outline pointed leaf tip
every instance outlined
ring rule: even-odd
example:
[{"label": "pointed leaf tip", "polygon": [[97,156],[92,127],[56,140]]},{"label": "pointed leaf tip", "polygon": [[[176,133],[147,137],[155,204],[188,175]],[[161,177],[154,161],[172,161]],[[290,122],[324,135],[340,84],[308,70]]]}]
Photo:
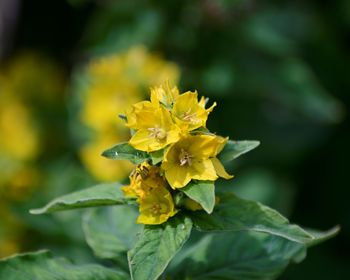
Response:
[{"label": "pointed leaf tip", "polygon": [[209,181],[192,181],[185,187],[179,190],[185,193],[188,197],[200,204],[205,211],[210,215],[213,211],[215,204],[215,187],[213,182]]},{"label": "pointed leaf tip", "polygon": [[231,161],[248,152],[256,148],[260,145],[260,141],[254,140],[247,140],[237,141],[229,140],[226,144],[223,150],[219,155],[218,157],[221,161],[226,162]]}]

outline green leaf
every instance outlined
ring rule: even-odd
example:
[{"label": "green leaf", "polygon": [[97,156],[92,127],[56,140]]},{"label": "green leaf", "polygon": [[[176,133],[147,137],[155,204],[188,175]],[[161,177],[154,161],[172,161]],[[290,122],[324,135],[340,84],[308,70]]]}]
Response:
[{"label": "green leaf", "polygon": [[153,152],[150,153],[152,164],[155,165],[159,163],[163,160],[164,154],[164,149],[161,150]]},{"label": "green leaf", "polygon": [[235,141],[229,140],[226,144],[224,148],[218,157],[222,162],[226,162],[231,161],[248,152],[254,149],[260,145],[260,141],[251,141],[247,140],[241,141]]},{"label": "green leaf", "polygon": [[279,236],[289,240],[301,243],[311,242],[315,237],[296,225],[290,224],[288,220],[276,211],[257,202],[250,201],[239,198],[233,194],[226,193],[224,197],[219,197],[220,201],[211,215],[209,215],[204,212],[199,211],[191,213],[195,227],[200,230],[205,231],[247,231],[264,232],[273,235]]},{"label": "green leaf", "polygon": [[[300,262],[306,255],[306,249],[304,245],[277,236],[256,232],[224,232],[226,233],[205,234],[191,246],[186,247],[172,261],[166,274],[172,279],[183,280],[181,279],[203,280],[216,279],[229,280],[233,279],[238,280],[259,280],[276,279],[290,262]],[[193,240],[190,238],[189,243]]]},{"label": "green leaf", "polygon": [[128,160],[135,164],[139,164],[149,159],[148,153],[141,151],[135,149],[126,142],[117,145],[103,152],[102,155],[103,156],[110,159],[121,160]]},{"label": "green leaf", "polygon": [[129,205],[122,206],[105,207],[90,209],[83,215],[83,228],[86,240],[88,244],[92,249],[97,257],[108,259],[112,259],[119,260],[126,257],[126,252],[132,248],[136,242],[136,234],[143,228],[135,222],[138,215],[137,209]]},{"label": "green leaf", "polygon": [[192,222],[188,217],[178,214],[163,224],[154,226],[146,226],[140,236],[135,246],[128,254],[129,265],[132,279],[137,280],[156,280],[163,272],[170,261],[181,248],[190,236],[192,226]]},{"label": "green leaf", "polygon": [[215,204],[215,187],[213,182],[207,181],[192,181],[185,187],[180,189],[180,191],[184,192],[186,195],[201,205],[205,211],[209,214],[213,211]]},{"label": "green leaf", "polygon": [[336,226],[327,231],[321,231],[313,229],[307,229],[307,232],[313,236],[314,238],[306,244],[308,246],[306,247],[311,247],[328,240],[329,239],[334,237],[339,233],[340,229],[340,227],[338,226]]},{"label": "green leaf", "polygon": [[120,189],[121,185],[118,183],[112,183],[110,184],[102,184],[89,188],[66,195],[53,200],[44,207],[39,209],[30,210],[30,214],[41,214],[72,209],[111,205],[126,204],[131,200],[124,197],[124,196]]},{"label": "green leaf", "polygon": [[12,257],[0,260],[0,279],[13,280],[28,280],[32,279],[39,280],[57,279],[62,280],[125,280],[130,277],[123,272],[93,264],[83,265],[75,265],[63,258],[52,258],[51,254],[47,251],[40,251],[35,253],[29,253],[16,255]]}]

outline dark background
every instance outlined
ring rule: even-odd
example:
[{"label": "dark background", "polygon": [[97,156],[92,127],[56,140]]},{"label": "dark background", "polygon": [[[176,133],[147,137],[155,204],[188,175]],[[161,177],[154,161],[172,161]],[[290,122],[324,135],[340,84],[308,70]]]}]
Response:
[{"label": "dark background", "polygon": [[[257,199],[279,210],[293,222],[313,228],[327,229],[337,224],[341,225],[342,231],[337,237],[310,250],[307,259],[300,264],[290,266],[280,279],[348,279],[350,262],[349,167],[349,119],[350,11],[350,2],[346,0],[320,1],[240,1],[216,0],[208,1],[75,1],[53,0],[21,1],[1,0],[0,13],[14,20],[2,20],[6,22],[1,29],[0,44],[2,63],[6,63],[19,52],[29,49],[44,54],[62,66],[68,85],[72,70],[90,56],[127,48],[135,44],[143,43],[151,50],[178,64],[182,72],[180,87],[184,90],[194,89],[216,101],[218,105],[212,114],[209,124],[210,129],[233,139],[256,139],[261,141],[260,147],[233,165],[231,171],[237,176],[232,184],[242,196]],[[67,139],[59,136],[61,143],[52,155],[64,153],[75,154]],[[66,105],[60,107],[62,117],[61,124],[69,120]],[[58,133],[66,133],[64,128]]]}]

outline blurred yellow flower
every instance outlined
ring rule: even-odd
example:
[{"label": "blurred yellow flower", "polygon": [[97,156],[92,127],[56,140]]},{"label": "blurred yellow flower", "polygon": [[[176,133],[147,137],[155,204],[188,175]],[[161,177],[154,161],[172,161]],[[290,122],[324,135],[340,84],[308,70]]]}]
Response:
[{"label": "blurred yellow flower", "polygon": [[208,180],[213,181],[223,174],[221,170],[217,171],[212,161],[225,145],[228,139],[213,135],[186,135],[177,142],[169,147],[164,156],[163,162],[161,166],[165,173],[165,176],[170,185],[173,189],[185,187],[192,179],[199,180]]},{"label": "blurred yellow flower", "polygon": [[10,209],[15,202],[28,199],[38,185],[43,175],[39,168],[38,160],[43,146],[45,145],[44,138],[46,132],[45,127],[46,118],[38,117],[43,114],[41,108],[49,110],[63,103],[64,76],[58,66],[43,56],[27,52],[14,57],[0,67],[0,203],[0,258],[18,252],[22,248],[21,237],[25,229],[14,216]]},{"label": "blurred yellow flower", "polygon": [[39,136],[32,115],[26,106],[17,99],[13,97],[5,96],[2,96],[0,104],[0,154],[4,156],[10,157],[16,160],[20,160],[24,161],[32,159],[37,155],[39,147]]},{"label": "blurred yellow flower", "polygon": [[106,135],[102,133],[101,137],[87,143],[81,148],[80,153],[81,158],[87,168],[91,173],[94,177],[99,178],[103,181],[113,181],[120,180],[124,179],[124,174],[128,174],[133,167],[131,163],[127,161],[114,161],[112,162],[104,157],[100,156],[101,152],[107,147],[111,146],[119,139],[120,135],[111,132]]},{"label": "blurred yellow flower", "polygon": [[140,99],[139,95],[140,95],[139,89],[133,84],[121,81],[117,78],[113,79],[105,79],[105,81],[98,79],[92,80],[87,91],[82,112],[81,113],[81,119],[84,124],[99,133],[99,137],[102,134],[110,134],[108,133],[103,133],[107,130],[111,130],[111,128],[118,129],[125,131],[122,127],[123,123],[118,118],[118,112],[122,113],[128,107]]},{"label": "blurred yellow flower", "polygon": [[[166,61],[159,56],[151,53],[143,46],[135,46],[124,52],[114,54],[94,59],[89,64],[86,69],[84,78],[86,82],[83,86],[82,90],[80,119],[83,124],[91,130],[90,137],[80,151],[81,158],[83,163],[92,175],[98,180],[107,181],[119,180],[126,177],[128,173],[132,170],[132,166],[126,162],[120,161],[112,163],[107,160],[100,157],[101,152],[107,147],[118,141],[127,141],[129,136],[129,131],[122,120],[118,119],[118,114],[125,114],[129,115],[127,124],[131,127],[135,125],[134,112],[140,104],[133,107],[132,111],[127,112],[127,108],[129,108],[138,101],[142,100],[149,87],[154,84],[159,84],[167,80],[177,84],[179,77],[179,68],[173,63]],[[154,130],[154,135],[161,138],[161,134]],[[143,144],[142,147],[146,148],[147,144]],[[154,145],[149,149],[155,149]],[[156,145],[157,148],[163,145]]]},{"label": "blurred yellow flower", "polygon": [[49,104],[56,103],[63,100],[64,94],[65,78],[61,69],[47,57],[36,53],[27,51],[19,54],[9,61],[9,63],[0,69],[0,75],[4,80],[0,80],[2,91],[14,96],[19,97],[23,100],[29,101],[27,100]]},{"label": "blurred yellow flower", "polygon": [[1,198],[9,200],[20,200],[26,198],[32,191],[34,186],[38,179],[38,174],[34,163],[38,156],[40,145],[40,135],[32,113],[26,104],[10,92],[1,92],[0,109],[0,192],[4,193]]}]

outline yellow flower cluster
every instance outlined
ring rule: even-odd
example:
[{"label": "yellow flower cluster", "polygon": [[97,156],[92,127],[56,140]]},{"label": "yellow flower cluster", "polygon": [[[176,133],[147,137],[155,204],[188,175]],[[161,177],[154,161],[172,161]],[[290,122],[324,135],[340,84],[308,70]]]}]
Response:
[{"label": "yellow flower cluster", "polygon": [[148,163],[143,163],[134,170],[130,177],[130,185],[123,188],[125,195],[136,198],[140,206],[140,215],[137,223],[150,224],[161,224],[178,212],[175,208],[173,196],[180,189],[185,187],[191,180],[214,181],[220,177],[227,179],[233,178],[225,170],[223,166],[216,156],[221,152],[228,139],[210,133],[206,128],[206,124],[209,113],[214,109],[215,103],[206,110],[206,100],[203,96],[199,101],[197,92],[187,92],[180,94],[177,87],[171,87],[168,83],[151,89],[151,96],[150,101],[142,101],[133,105],[131,110],[126,113],[126,126],[135,132],[128,143],[137,150],[143,151],[151,154],[155,152],[163,151],[164,155],[163,160],[158,164],[153,166]]},{"label": "yellow flower cluster", "polygon": [[42,175],[38,162],[40,154],[40,148],[43,143],[42,132],[39,128],[43,126],[42,120],[36,117],[36,108],[40,106],[54,106],[63,99],[64,78],[59,68],[53,63],[42,56],[28,51],[15,56],[0,66],[0,257],[19,252],[21,245],[19,241],[24,230],[19,221],[11,211],[14,203],[28,199],[38,185]]},{"label": "yellow flower cluster", "polygon": [[133,104],[143,99],[145,90],[153,84],[158,84],[162,81],[167,79],[175,83],[179,80],[179,71],[177,66],[173,63],[167,62],[157,55],[149,53],[145,47],[141,46],[135,46],[124,52],[94,59],[91,62],[87,67],[86,72],[87,82],[84,86],[83,93],[83,102],[80,116],[81,122],[91,130],[91,136],[83,146],[80,151],[80,155],[83,163],[92,175],[97,179],[101,181],[112,181],[124,179],[129,174],[132,169],[132,165],[128,162],[124,161],[116,162],[112,164],[107,160],[96,155],[100,154],[104,147],[109,146],[118,141],[124,141],[128,139],[129,133],[121,120],[116,122],[117,116],[116,112],[121,112]]}]

